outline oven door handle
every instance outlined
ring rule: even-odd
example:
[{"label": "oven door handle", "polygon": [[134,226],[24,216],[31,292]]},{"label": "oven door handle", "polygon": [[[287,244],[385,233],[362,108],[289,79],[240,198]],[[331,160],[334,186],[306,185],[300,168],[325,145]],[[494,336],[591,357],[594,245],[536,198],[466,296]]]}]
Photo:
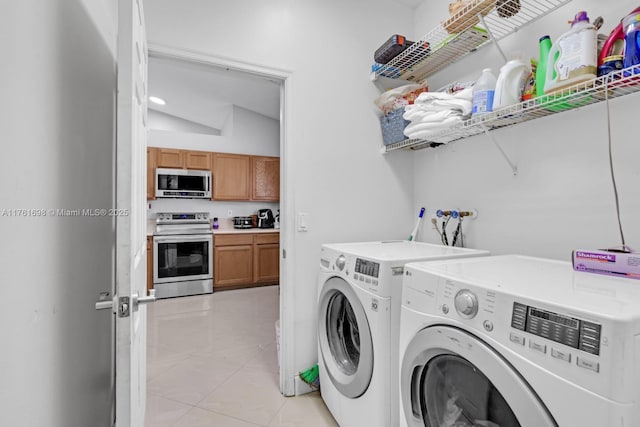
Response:
[{"label": "oven door handle", "polygon": [[154,238],[154,242],[161,243],[180,243],[185,242],[208,241],[212,241],[212,235],[190,235],[168,236],[159,236],[155,235]]}]

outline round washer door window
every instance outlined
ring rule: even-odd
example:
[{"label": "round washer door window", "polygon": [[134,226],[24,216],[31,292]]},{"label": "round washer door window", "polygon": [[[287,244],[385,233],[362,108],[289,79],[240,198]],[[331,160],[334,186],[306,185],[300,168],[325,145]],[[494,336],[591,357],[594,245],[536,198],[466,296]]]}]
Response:
[{"label": "round washer door window", "polygon": [[521,426],[510,407],[497,389],[481,371],[467,360],[457,355],[439,355],[429,361],[420,378],[414,380],[419,381],[420,407],[423,418],[427,419],[426,426],[445,426],[468,427],[482,426],[493,427],[517,427]]},{"label": "round washer door window", "polygon": [[400,390],[402,404],[401,413],[409,427],[557,427],[557,423],[529,385],[499,353],[474,335],[452,326],[432,326],[421,330],[413,338],[402,355],[401,367]]},{"label": "round washer door window", "polygon": [[318,333],[320,351],[327,373],[336,389],[345,396],[356,399],[366,391],[371,380],[373,369],[373,349],[370,328],[364,309],[352,287],[344,279],[337,277],[331,277],[323,286],[319,300]]}]

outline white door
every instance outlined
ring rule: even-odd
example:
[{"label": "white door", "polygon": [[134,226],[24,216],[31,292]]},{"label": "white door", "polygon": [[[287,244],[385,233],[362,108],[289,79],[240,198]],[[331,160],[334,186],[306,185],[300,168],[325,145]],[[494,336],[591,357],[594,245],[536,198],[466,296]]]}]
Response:
[{"label": "white door", "polygon": [[116,401],[116,427],[143,427],[144,421],[146,389],[146,308],[139,303],[153,298],[147,298],[140,301],[137,297],[146,297],[146,132],[147,106],[147,49],[142,0],[119,0],[118,9],[117,108],[116,179],[116,286],[115,367]]}]

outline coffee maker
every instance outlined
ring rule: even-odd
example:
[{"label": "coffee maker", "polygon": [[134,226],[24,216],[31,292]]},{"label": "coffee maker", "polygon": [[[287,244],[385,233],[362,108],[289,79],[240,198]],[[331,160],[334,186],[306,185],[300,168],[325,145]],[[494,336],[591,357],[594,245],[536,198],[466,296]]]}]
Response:
[{"label": "coffee maker", "polygon": [[272,209],[258,209],[258,228],[274,228],[275,219],[271,210]]}]

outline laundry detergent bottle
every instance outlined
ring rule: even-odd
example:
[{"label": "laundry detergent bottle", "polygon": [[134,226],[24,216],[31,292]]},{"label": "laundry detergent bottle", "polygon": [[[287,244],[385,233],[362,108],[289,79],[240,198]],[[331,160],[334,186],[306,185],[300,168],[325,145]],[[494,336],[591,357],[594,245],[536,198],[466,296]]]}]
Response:
[{"label": "laundry detergent bottle", "polygon": [[548,54],[544,90],[546,94],[560,90],[572,85],[597,78],[597,32],[595,27],[590,23],[586,12],[582,11],[576,15],[569,31],[561,35],[552,46]]},{"label": "laundry detergent bottle", "polygon": [[[622,19],[622,27],[624,31],[625,37],[623,63],[623,67],[626,68],[640,64],[640,13],[633,13]],[[636,67],[631,71],[625,71],[623,75],[628,76],[632,74],[640,74],[640,67]]]},{"label": "laundry detergent bottle", "polygon": [[[626,32],[623,28],[624,20],[623,18],[618,25],[613,29],[605,41],[601,50],[598,56],[598,66],[602,66],[605,58],[615,55],[624,55]],[[636,16],[640,13],[640,6],[631,12],[627,17]],[[627,24],[634,20],[632,19],[627,20]]]},{"label": "laundry detergent bottle", "polygon": [[500,108],[520,103],[522,101],[522,97],[526,80],[531,71],[529,65],[519,57],[514,58],[501,67],[496,84],[493,103],[493,109],[494,111]]},{"label": "laundry detergent bottle", "polygon": [[481,75],[473,87],[472,92],[472,115],[479,115],[489,113],[493,111],[494,95],[497,81],[490,68],[483,69],[483,70]]}]

